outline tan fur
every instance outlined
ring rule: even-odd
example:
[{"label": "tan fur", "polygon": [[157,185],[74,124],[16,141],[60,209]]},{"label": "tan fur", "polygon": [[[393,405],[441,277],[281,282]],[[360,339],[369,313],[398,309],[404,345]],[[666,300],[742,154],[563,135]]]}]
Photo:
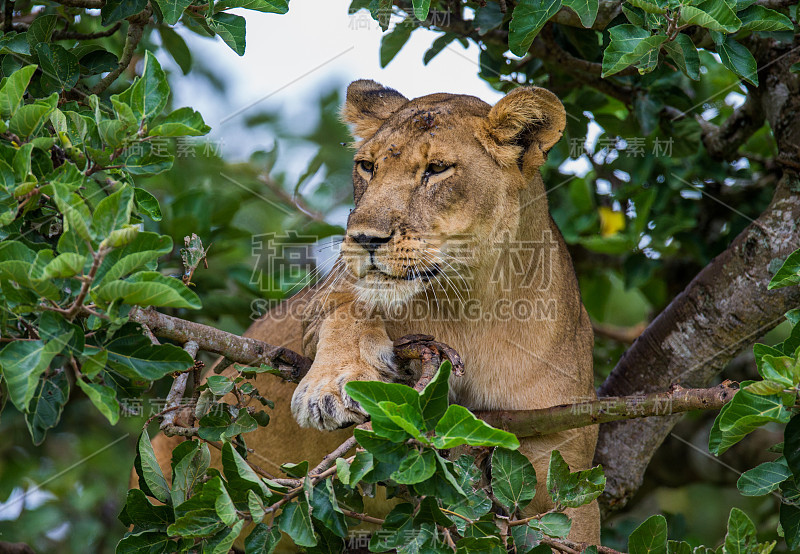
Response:
[{"label": "tan fur", "polygon": [[[246,335],[305,352],[315,358],[311,370],[297,387],[270,376],[256,378],[256,386],[277,404],[269,426],[248,436],[248,445],[256,449],[255,463],[276,474],[280,463],[307,460],[315,464],[353,432],[340,427],[365,420],[361,407],[344,394],[343,387],[350,380],[393,380],[407,378],[396,375],[391,340],[409,333],[427,333],[457,349],[465,361],[466,375],[451,378],[452,401],[476,410],[541,408],[593,397],[592,353],[593,337],[589,319],[582,305],[574,271],[561,235],[549,215],[545,188],[538,170],[545,160],[547,151],[560,137],[566,120],[562,104],[551,92],[538,88],[518,88],[492,107],[474,97],[438,93],[411,101],[371,81],[357,81],[350,86],[342,115],[360,138],[353,175],[356,206],[351,214],[340,260],[332,275],[314,291],[305,291],[253,324]],[[597,434],[596,426],[531,440],[522,439],[521,451],[532,461],[539,477],[536,497],[525,513],[536,514],[552,507],[545,485],[550,450],[557,448],[573,470],[591,467]],[[596,502],[570,512],[574,519],[570,539],[599,543],[599,513]],[[544,307],[544,317],[486,318],[498,306],[527,304]],[[154,443],[160,460],[167,463],[174,440],[158,437]],[[547,261],[533,287],[526,281],[537,269],[522,270],[543,254]],[[542,244],[546,246],[511,250],[497,247],[505,240],[517,245]],[[372,254],[356,239],[373,236]],[[422,316],[392,310],[411,307],[423,308]],[[498,268],[514,268],[498,282]],[[431,166],[445,171],[426,175]]]}]

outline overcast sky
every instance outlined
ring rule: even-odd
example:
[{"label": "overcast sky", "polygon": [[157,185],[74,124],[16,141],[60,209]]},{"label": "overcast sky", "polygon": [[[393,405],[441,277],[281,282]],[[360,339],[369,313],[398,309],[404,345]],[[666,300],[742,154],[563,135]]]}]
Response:
[{"label": "overcast sky", "polygon": [[437,92],[450,92],[475,95],[492,104],[502,95],[478,78],[478,48],[473,44],[467,49],[454,42],[426,66],[421,63],[424,53],[439,34],[422,29],[417,29],[396,58],[383,70],[379,63],[380,28],[365,11],[351,16],[346,12],[351,0],[291,0],[289,12],[283,16],[238,9],[232,12],[247,18],[246,55],[239,57],[219,39],[204,39],[183,29],[176,29],[186,38],[195,57],[203,54],[206,64],[216,70],[230,83],[228,97],[222,99],[197,78],[176,79],[174,90],[176,105],[189,105],[200,111],[212,129],[212,139],[223,141],[223,153],[230,159],[243,159],[251,152],[268,145],[269,137],[262,132],[250,130],[242,132],[243,121],[248,116],[267,109],[276,110],[302,121],[306,113],[305,107],[334,83],[343,90],[351,80],[370,78],[396,89],[410,98]]}]

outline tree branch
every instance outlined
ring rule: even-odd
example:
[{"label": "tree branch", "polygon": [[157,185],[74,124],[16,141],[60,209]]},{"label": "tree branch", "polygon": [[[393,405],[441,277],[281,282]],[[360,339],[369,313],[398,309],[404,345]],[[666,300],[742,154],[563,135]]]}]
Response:
[{"label": "tree branch", "polygon": [[[650,325],[623,356],[599,391],[601,396],[633,395],[659,391],[676,381],[688,386],[704,386],[736,355],[783,319],[783,314],[800,303],[800,286],[767,291],[775,260],[785,259],[800,243],[800,197],[797,193],[798,182],[795,176],[785,176],[778,187],[771,206],[736,238],[729,248],[710,263],[695,278]],[[678,415],[637,421],[602,424],[595,459],[606,469],[607,485],[600,502],[606,510],[624,506],[641,484],[645,470],[654,452],[677,422]]]},{"label": "tree branch", "polygon": [[147,326],[156,336],[184,343],[191,341],[196,341],[200,350],[222,355],[240,364],[257,366],[262,363],[272,366],[280,372],[283,379],[298,383],[311,366],[311,360],[286,348],[275,346],[247,337],[242,337],[204,325],[191,322],[164,314],[151,309],[133,308],[129,314],[130,320]]},{"label": "tree branch", "polygon": [[68,7],[72,7],[92,9],[100,9],[105,5],[105,0],[52,0],[55,2],[64,6]]},{"label": "tree branch", "polygon": [[141,12],[128,18],[129,24],[125,44],[117,67],[98,82],[92,90],[92,93],[99,95],[109,87],[122,73],[129,65],[132,59],[137,46],[143,35],[144,26],[147,24],[152,13],[152,8],[148,2],[147,7]]},{"label": "tree branch", "polygon": [[88,40],[108,37],[113,35],[120,29],[122,24],[121,22],[118,22],[107,30],[90,33],[85,33],[63,30],[55,31],[53,34],[53,40],[63,40],[67,39],[76,40]]},{"label": "tree branch", "polygon": [[737,152],[740,146],[746,142],[764,123],[765,115],[759,93],[754,89],[750,89],[745,102],[738,108],[719,126],[710,123],[698,116],[696,118],[702,129],[702,139],[706,149],[712,158],[729,161],[738,157]]},{"label": "tree branch", "polygon": [[535,437],[606,422],[660,416],[664,416],[696,410],[718,410],[732,398],[738,388],[729,380],[716,387],[687,389],[674,384],[669,391],[650,394],[621,397],[607,397],[594,401],[556,406],[542,409],[503,411],[477,411],[475,415],[491,425],[508,431],[519,437]]}]

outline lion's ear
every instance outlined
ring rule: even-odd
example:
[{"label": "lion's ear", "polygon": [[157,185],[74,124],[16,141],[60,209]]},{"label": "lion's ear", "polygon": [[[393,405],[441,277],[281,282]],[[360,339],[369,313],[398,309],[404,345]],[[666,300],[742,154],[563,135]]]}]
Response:
[{"label": "lion's ear", "polygon": [[501,166],[520,165],[524,175],[528,176],[529,172],[541,166],[546,160],[546,153],[561,138],[566,122],[566,113],[562,103],[552,92],[543,88],[533,87],[521,87],[513,90],[491,108],[478,137],[489,152]]},{"label": "lion's ear", "polygon": [[347,90],[346,100],[341,113],[342,119],[353,126],[353,136],[364,139],[372,137],[389,117],[409,100],[395,90],[384,86],[371,80],[358,80],[350,84]]}]

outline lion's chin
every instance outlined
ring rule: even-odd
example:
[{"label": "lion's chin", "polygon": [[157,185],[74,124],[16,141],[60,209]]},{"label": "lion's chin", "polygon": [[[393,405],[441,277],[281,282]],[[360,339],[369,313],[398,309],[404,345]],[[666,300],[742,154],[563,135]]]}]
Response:
[{"label": "lion's chin", "polygon": [[420,279],[407,279],[395,278],[377,271],[370,271],[355,282],[355,287],[357,298],[361,303],[370,308],[377,308],[387,313],[403,307],[417,294],[425,290],[428,284]]}]

